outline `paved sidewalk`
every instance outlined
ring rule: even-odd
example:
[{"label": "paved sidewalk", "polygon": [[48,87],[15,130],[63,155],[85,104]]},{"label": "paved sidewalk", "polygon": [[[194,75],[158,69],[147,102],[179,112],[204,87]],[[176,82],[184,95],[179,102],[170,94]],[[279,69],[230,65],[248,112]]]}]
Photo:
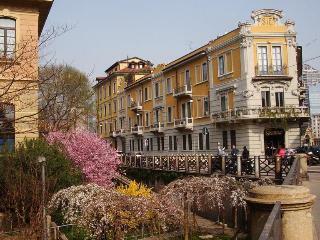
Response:
[{"label": "paved sidewalk", "polygon": [[316,201],[312,209],[312,211],[315,227],[318,238],[315,238],[319,240],[320,238],[320,166],[311,166],[313,167],[309,167],[308,171],[309,177],[309,181],[307,181],[303,182],[303,185],[307,187],[309,187],[311,193],[317,196]]}]

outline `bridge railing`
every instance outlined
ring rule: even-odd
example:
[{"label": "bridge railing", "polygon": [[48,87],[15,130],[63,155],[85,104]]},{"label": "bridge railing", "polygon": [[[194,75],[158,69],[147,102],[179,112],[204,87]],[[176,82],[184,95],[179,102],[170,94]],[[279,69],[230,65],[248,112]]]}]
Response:
[{"label": "bridge railing", "polygon": [[258,178],[265,176],[274,177],[282,181],[283,177],[287,175],[290,169],[292,162],[291,158],[285,158],[281,159],[277,158],[272,158],[264,156],[254,156],[244,159],[240,156],[216,156],[208,154],[179,154],[175,155],[157,155],[153,156],[133,155],[121,155],[122,167],[127,168],[132,168],[147,169],[163,171],[169,171],[193,174],[209,175],[213,173],[229,174],[239,176],[246,176]]}]

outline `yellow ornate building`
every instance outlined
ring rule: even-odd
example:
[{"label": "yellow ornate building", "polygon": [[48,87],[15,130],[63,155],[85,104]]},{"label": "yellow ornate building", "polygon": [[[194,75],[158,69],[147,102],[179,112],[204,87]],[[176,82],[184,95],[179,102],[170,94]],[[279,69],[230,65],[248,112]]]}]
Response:
[{"label": "yellow ornate building", "polygon": [[0,147],[7,143],[10,147],[26,138],[31,138],[38,137],[38,67],[39,63],[38,48],[39,38],[52,5],[53,0],[2,0],[0,3],[0,97],[1,101],[0,108],[1,123],[0,136]]},{"label": "yellow ornate building", "polygon": [[[283,144],[287,147],[295,147],[300,145],[301,140],[300,125],[309,118],[308,109],[299,105],[299,95],[300,91],[297,74],[297,58],[296,33],[294,27],[294,22],[288,20],[284,22],[282,11],[270,9],[263,9],[251,12],[252,21],[239,24],[237,28],[213,40],[196,50],[166,65],[161,65],[151,70],[150,74],[140,75],[133,82],[122,77],[124,86],[121,91],[122,98],[127,100],[127,107],[122,115],[116,111],[105,119],[101,117],[103,108],[98,95],[98,119],[101,135],[112,140],[119,151],[128,153],[159,154],[203,152],[216,153],[218,143],[224,146],[228,152],[233,144],[240,148],[247,146],[252,154],[264,154],[266,147],[271,146],[276,148]],[[119,121],[121,115],[122,125],[115,124],[109,130],[107,136],[102,127],[106,122]],[[103,80],[99,77],[95,92],[100,93]],[[107,105],[113,102],[106,100]]]}]

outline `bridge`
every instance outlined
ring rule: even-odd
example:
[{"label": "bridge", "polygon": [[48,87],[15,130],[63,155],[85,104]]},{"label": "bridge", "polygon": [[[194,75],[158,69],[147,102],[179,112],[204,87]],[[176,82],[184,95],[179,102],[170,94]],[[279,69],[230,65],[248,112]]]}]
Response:
[{"label": "bridge", "polygon": [[197,175],[209,175],[213,174],[230,175],[238,177],[258,178],[265,177],[275,177],[275,179],[280,181],[287,175],[294,160],[294,156],[285,157],[285,158],[278,157],[254,156],[244,159],[240,156],[223,156],[221,157],[208,154],[179,154],[177,155],[150,156],[130,155],[121,155],[121,167],[127,169],[136,169],[160,171],[181,173]]}]

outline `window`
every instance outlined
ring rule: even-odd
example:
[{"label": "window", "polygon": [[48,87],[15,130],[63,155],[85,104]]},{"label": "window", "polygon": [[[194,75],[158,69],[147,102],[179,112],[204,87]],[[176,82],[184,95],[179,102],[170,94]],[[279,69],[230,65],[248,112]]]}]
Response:
[{"label": "window", "polygon": [[231,146],[235,145],[236,147],[236,131],[235,130],[231,130],[230,133],[230,138]]},{"label": "window", "polygon": [[199,150],[203,150],[203,133],[199,133],[198,140],[199,146]]},{"label": "window", "polygon": [[205,135],[206,143],[206,150],[209,150],[210,148],[210,144],[209,139],[210,141],[209,131],[207,131]]},{"label": "window", "polygon": [[106,118],[107,112],[107,107],[105,103],[104,108],[104,115]]},{"label": "window", "polygon": [[108,111],[110,115],[112,113],[111,108],[111,103],[109,103],[109,108]]},{"label": "window", "polygon": [[192,150],[192,135],[190,134],[188,134],[188,142],[189,150]]},{"label": "window", "polygon": [[172,93],[172,83],[171,78],[167,78],[166,83],[167,88],[167,92],[168,94]]},{"label": "window", "polygon": [[11,104],[1,103],[0,104],[0,119],[1,123],[0,128],[0,149],[1,151],[5,145],[8,150],[10,152],[14,151],[15,141],[14,117],[15,115],[15,106]]},{"label": "window", "polygon": [[206,62],[202,64],[202,81],[207,81],[208,79],[208,70],[207,63]]},{"label": "window", "polygon": [[155,98],[158,98],[160,96],[159,91],[160,93],[159,84],[160,83],[155,83]]},{"label": "window", "polygon": [[157,139],[157,143],[158,151],[160,151],[161,147],[161,141],[160,143],[161,140],[159,136]]},{"label": "window", "polygon": [[281,73],[282,71],[282,66],[281,51],[281,47],[279,46],[275,46],[273,47],[272,48],[272,56],[273,72],[276,73]]},{"label": "window", "polygon": [[147,101],[148,99],[148,90],[147,86],[144,90],[144,101]]},{"label": "window", "polygon": [[167,122],[170,123],[172,122],[172,107],[168,107],[167,110]]},{"label": "window", "polygon": [[265,46],[259,46],[258,49],[258,66],[259,74],[267,74],[268,72],[268,68],[267,51],[267,47]]},{"label": "window", "polygon": [[161,140],[162,150],[164,150],[164,137],[161,137]]},{"label": "window", "polygon": [[109,85],[108,88],[109,91],[108,96],[111,96],[111,85]]},{"label": "window", "polygon": [[114,114],[117,110],[117,101],[116,100],[112,103],[114,103]]},{"label": "window", "polygon": [[227,111],[228,109],[228,102],[227,95],[222,95],[221,98],[221,111]]},{"label": "window", "polygon": [[183,135],[183,150],[187,150],[186,143],[187,139],[186,141],[186,135]]},{"label": "window", "polygon": [[150,138],[150,150],[153,151],[153,138]]},{"label": "window", "polygon": [[174,142],[173,140],[174,146],[174,150],[177,150],[178,141],[177,143],[178,139],[177,141],[177,136],[174,136],[173,138]]},{"label": "window", "polygon": [[225,74],[225,65],[224,56],[220,56],[219,59],[219,74],[220,76]]},{"label": "window", "polygon": [[190,78],[190,72],[191,71],[187,70],[185,72],[185,85],[190,86],[191,85]]},{"label": "window", "polygon": [[279,91],[275,93],[276,103],[276,107],[284,107],[284,93],[283,91]]},{"label": "window", "polygon": [[261,91],[262,105],[262,107],[270,107],[271,103],[270,105],[270,91],[269,89],[265,89]]},{"label": "window", "polygon": [[113,92],[115,95],[116,91],[116,82],[114,82],[113,85]]},{"label": "window", "polygon": [[200,83],[201,81],[200,74],[199,69],[200,71],[200,68],[197,64],[195,67],[195,81],[196,83]]},{"label": "window", "polygon": [[228,132],[227,131],[223,131],[222,134],[223,143],[223,147],[226,149],[228,149]]},{"label": "window", "polygon": [[205,97],[203,102],[204,116],[208,116],[209,114],[209,102],[208,97]]},{"label": "window", "polygon": [[149,113],[147,113],[149,112],[145,113],[145,124],[147,128],[149,125]]},{"label": "window", "polygon": [[16,37],[16,22],[14,19],[6,18],[0,18],[0,57],[5,57],[9,58],[13,57],[15,51]]},{"label": "window", "polygon": [[172,142],[172,136],[169,136],[169,141],[168,139],[169,145],[169,150],[170,150],[174,149],[171,147],[173,147]]}]

